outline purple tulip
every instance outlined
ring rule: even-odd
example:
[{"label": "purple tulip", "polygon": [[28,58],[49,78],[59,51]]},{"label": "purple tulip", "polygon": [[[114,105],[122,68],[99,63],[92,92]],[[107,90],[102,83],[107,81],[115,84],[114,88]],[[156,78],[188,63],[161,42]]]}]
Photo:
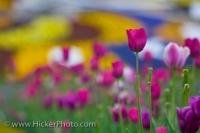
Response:
[{"label": "purple tulip", "polygon": [[130,50],[135,51],[133,52],[138,52],[142,51],[146,44],[147,40],[147,36],[145,31],[144,28],[140,28],[138,29],[128,29],[127,32],[128,39],[128,43]]},{"label": "purple tulip", "polygon": [[190,49],[191,53],[190,52],[191,57],[195,58],[200,55],[200,41],[196,38],[192,39],[188,38],[186,39],[185,40],[185,46],[186,46]]},{"label": "purple tulip", "polygon": [[180,129],[182,133],[196,133],[199,127],[198,122],[195,115],[190,106],[185,106],[187,107],[177,109],[177,113],[179,125]]},{"label": "purple tulip", "polygon": [[192,109],[196,116],[197,117],[200,119],[200,96],[193,96],[195,97],[191,97],[189,100],[189,103],[192,108]]},{"label": "purple tulip", "polygon": [[188,47],[182,47],[175,43],[172,42],[170,43],[165,47],[164,52],[164,61],[167,66],[171,68],[179,68],[179,69],[183,67],[190,53],[190,51]]},{"label": "purple tulip", "polygon": [[122,77],[123,73],[124,64],[123,63],[121,60],[117,60],[113,62],[112,65],[112,73],[115,78],[119,78]]},{"label": "purple tulip", "polygon": [[126,107],[124,105],[116,104],[112,109],[112,117],[114,122],[118,122],[120,119],[121,116],[122,120],[126,120],[128,117],[128,111]]},{"label": "purple tulip", "polygon": [[64,104],[68,109],[73,110],[77,107],[77,96],[75,92],[70,91],[69,90],[64,98]]},{"label": "purple tulip", "polygon": [[145,109],[142,113],[142,124],[143,128],[148,129],[150,128],[150,118],[151,120],[150,113],[146,110]]}]

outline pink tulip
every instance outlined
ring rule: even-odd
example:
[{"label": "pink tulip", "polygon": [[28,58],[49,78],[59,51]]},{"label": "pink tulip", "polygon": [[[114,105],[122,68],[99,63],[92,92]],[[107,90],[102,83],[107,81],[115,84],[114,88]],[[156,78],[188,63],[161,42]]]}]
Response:
[{"label": "pink tulip", "polygon": [[129,110],[128,115],[131,122],[136,123],[137,123],[139,119],[139,115],[138,110],[136,107],[131,107]]},{"label": "pink tulip", "polygon": [[122,61],[121,60],[117,60],[113,62],[112,65],[112,73],[115,78],[119,78],[123,75],[123,71],[124,65]]},{"label": "pink tulip", "polygon": [[142,51],[146,44],[147,40],[147,36],[145,31],[144,28],[141,28],[137,29],[129,29],[127,30],[128,42],[130,50],[135,51],[133,52],[138,52]]},{"label": "pink tulip", "polygon": [[113,76],[111,71],[105,71],[101,73],[97,78],[97,82],[101,84],[100,85],[107,87],[111,86],[113,84],[114,80]]},{"label": "pink tulip", "polygon": [[161,126],[162,127],[157,127],[155,133],[168,133],[168,131],[167,127]]},{"label": "pink tulip", "polygon": [[186,60],[188,57],[190,53],[190,51],[188,47],[182,47],[175,43],[172,42],[170,43],[165,47],[164,52],[164,61],[167,66],[171,68],[179,68],[179,69],[183,67],[185,64]]},{"label": "pink tulip", "polygon": [[90,99],[90,91],[86,88],[82,88],[78,90],[77,93],[77,97],[80,104],[82,106],[88,103]]}]

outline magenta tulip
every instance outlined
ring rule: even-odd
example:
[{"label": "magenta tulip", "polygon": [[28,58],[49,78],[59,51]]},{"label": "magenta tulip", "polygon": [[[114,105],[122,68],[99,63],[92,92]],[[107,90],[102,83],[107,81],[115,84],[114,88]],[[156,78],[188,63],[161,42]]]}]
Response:
[{"label": "magenta tulip", "polygon": [[190,52],[191,57],[195,58],[196,57],[200,55],[200,41],[196,38],[192,39],[188,38],[185,40],[185,46],[187,46],[190,50],[191,54]]},{"label": "magenta tulip", "polygon": [[128,42],[130,50],[135,51],[133,52],[138,52],[142,51],[145,46],[145,45],[147,41],[147,35],[144,29],[145,28],[140,28],[138,29],[129,29],[127,30]]},{"label": "magenta tulip", "polygon": [[131,107],[129,110],[128,115],[131,122],[136,123],[137,123],[139,119],[139,115],[138,110],[136,107]]},{"label": "magenta tulip", "polygon": [[123,71],[124,65],[122,61],[118,60],[117,60],[113,62],[112,65],[112,73],[115,78],[118,78],[122,77],[123,73]]}]

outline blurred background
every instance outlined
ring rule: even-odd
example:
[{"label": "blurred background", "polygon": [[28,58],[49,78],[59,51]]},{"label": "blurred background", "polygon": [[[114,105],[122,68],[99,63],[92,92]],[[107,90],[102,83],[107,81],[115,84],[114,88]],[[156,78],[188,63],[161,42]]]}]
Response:
[{"label": "blurred background", "polygon": [[[182,44],[185,37],[200,37],[200,0],[0,0],[0,104],[7,98],[12,97],[13,89],[20,88],[18,83],[23,84],[25,78],[38,67],[48,64],[52,57],[50,53],[56,46],[66,46],[73,47],[75,46],[80,49],[82,53],[82,60],[87,63],[88,60],[91,56],[92,46],[93,42],[98,41],[102,42],[113,54],[108,60],[112,60],[115,56],[119,56],[127,63],[133,65],[132,61],[133,55],[128,51],[127,47],[126,28],[134,28],[143,27],[147,30],[149,39],[144,51],[140,56],[142,62],[145,51],[150,51],[154,58],[153,66],[162,66],[162,56],[163,48],[166,42],[173,41]],[[9,103],[6,108],[0,108],[0,121],[4,120],[7,116],[6,109],[10,107]],[[6,129],[0,128],[0,131],[6,130],[8,132],[18,132],[18,130]]]}]

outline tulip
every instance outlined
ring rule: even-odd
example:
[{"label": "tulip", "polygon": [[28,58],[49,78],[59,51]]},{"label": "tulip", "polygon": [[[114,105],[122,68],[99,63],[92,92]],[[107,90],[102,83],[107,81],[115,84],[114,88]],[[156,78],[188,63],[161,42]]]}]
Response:
[{"label": "tulip", "polygon": [[118,80],[121,76],[122,78],[123,72],[123,70],[124,66],[122,61],[118,60],[117,60],[113,62],[112,65],[112,71],[113,77],[117,78]]},{"label": "tulip", "polygon": [[35,96],[36,94],[39,90],[42,84],[42,82],[41,77],[37,77],[30,83],[29,83],[25,89],[25,97],[29,97],[27,98]]},{"label": "tulip", "polygon": [[128,116],[128,111],[126,107],[124,105],[116,104],[112,109],[112,117],[114,122],[118,122],[120,119],[121,117],[122,120],[126,120]]},{"label": "tulip", "polygon": [[170,43],[165,47],[164,52],[164,61],[167,66],[173,68],[179,68],[179,69],[183,67],[190,53],[190,51],[188,47],[182,47],[175,43],[172,42]]},{"label": "tulip", "polygon": [[68,91],[64,98],[64,104],[68,109],[73,110],[77,107],[77,96],[75,92],[69,91]]},{"label": "tulip", "polygon": [[148,111],[144,110],[142,113],[142,124],[143,128],[148,129],[150,128],[150,121],[151,117],[150,119],[150,113]]},{"label": "tulip", "polygon": [[68,58],[69,56],[69,48],[65,47],[62,48],[63,54],[63,58],[65,62]]},{"label": "tulip", "polygon": [[161,92],[161,88],[159,83],[157,82],[152,82],[151,87],[151,96],[152,100],[158,100],[160,98]]},{"label": "tulip", "polygon": [[131,122],[136,123],[138,122],[139,118],[139,116],[138,111],[136,107],[131,107],[129,110],[128,115]]},{"label": "tulip", "polygon": [[161,82],[162,83],[168,81],[169,81],[170,77],[170,73],[167,69],[163,68],[158,68],[153,71],[152,80],[156,82]]},{"label": "tulip", "polygon": [[153,57],[153,55],[151,51],[145,51],[144,56],[143,54],[143,58],[145,62],[148,62],[152,61]]},{"label": "tulip", "polygon": [[156,131],[155,133],[168,133],[168,131],[167,127],[161,126],[162,127],[158,127],[157,126]]},{"label": "tulip", "polygon": [[198,118],[200,118],[200,96],[193,96],[195,97],[191,97],[189,100],[190,106],[191,106],[193,111]]},{"label": "tulip", "polygon": [[90,75],[86,72],[82,72],[80,75],[80,79],[82,83],[88,83],[90,80]]},{"label": "tulip", "polygon": [[43,106],[47,109],[51,107],[53,103],[53,97],[50,95],[48,95],[44,97],[43,102]]},{"label": "tulip", "polygon": [[185,46],[187,46],[190,50],[191,54],[190,52],[191,57],[195,58],[196,57],[200,55],[200,41],[196,38],[192,39],[189,38],[185,39]]},{"label": "tulip", "polygon": [[147,36],[145,31],[144,28],[141,28],[137,29],[128,29],[127,32],[128,39],[128,43],[130,50],[131,50],[138,53],[138,52],[142,51],[145,46],[145,45],[147,41]]},{"label": "tulip", "polygon": [[104,56],[107,52],[107,48],[102,44],[98,42],[95,42],[93,46],[94,55],[98,58]]},{"label": "tulip", "polygon": [[90,68],[94,71],[98,70],[99,68],[99,59],[97,57],[93,57],[90,61]]},{"label": "tulip", "polygon": [[108,87],[112,85],[114,81],[114,79],[111,71],[105,71],[101,73],[97,78],[97,82],[101,84],[103,86]]},{"label": "tulip", "polygon": [[196,133],[198,131],[199,125],[197,118],[195,114],[190,106],[185,106],[187,107],[177,109],[177,113],[179,126],[182,133]]},{"label": "tulip", "polygon": [[88,103],[90,99],[90,91],[86,88],[82,88],[78,90],[77,93],[77,97],[80,104],[82,106]]}]

